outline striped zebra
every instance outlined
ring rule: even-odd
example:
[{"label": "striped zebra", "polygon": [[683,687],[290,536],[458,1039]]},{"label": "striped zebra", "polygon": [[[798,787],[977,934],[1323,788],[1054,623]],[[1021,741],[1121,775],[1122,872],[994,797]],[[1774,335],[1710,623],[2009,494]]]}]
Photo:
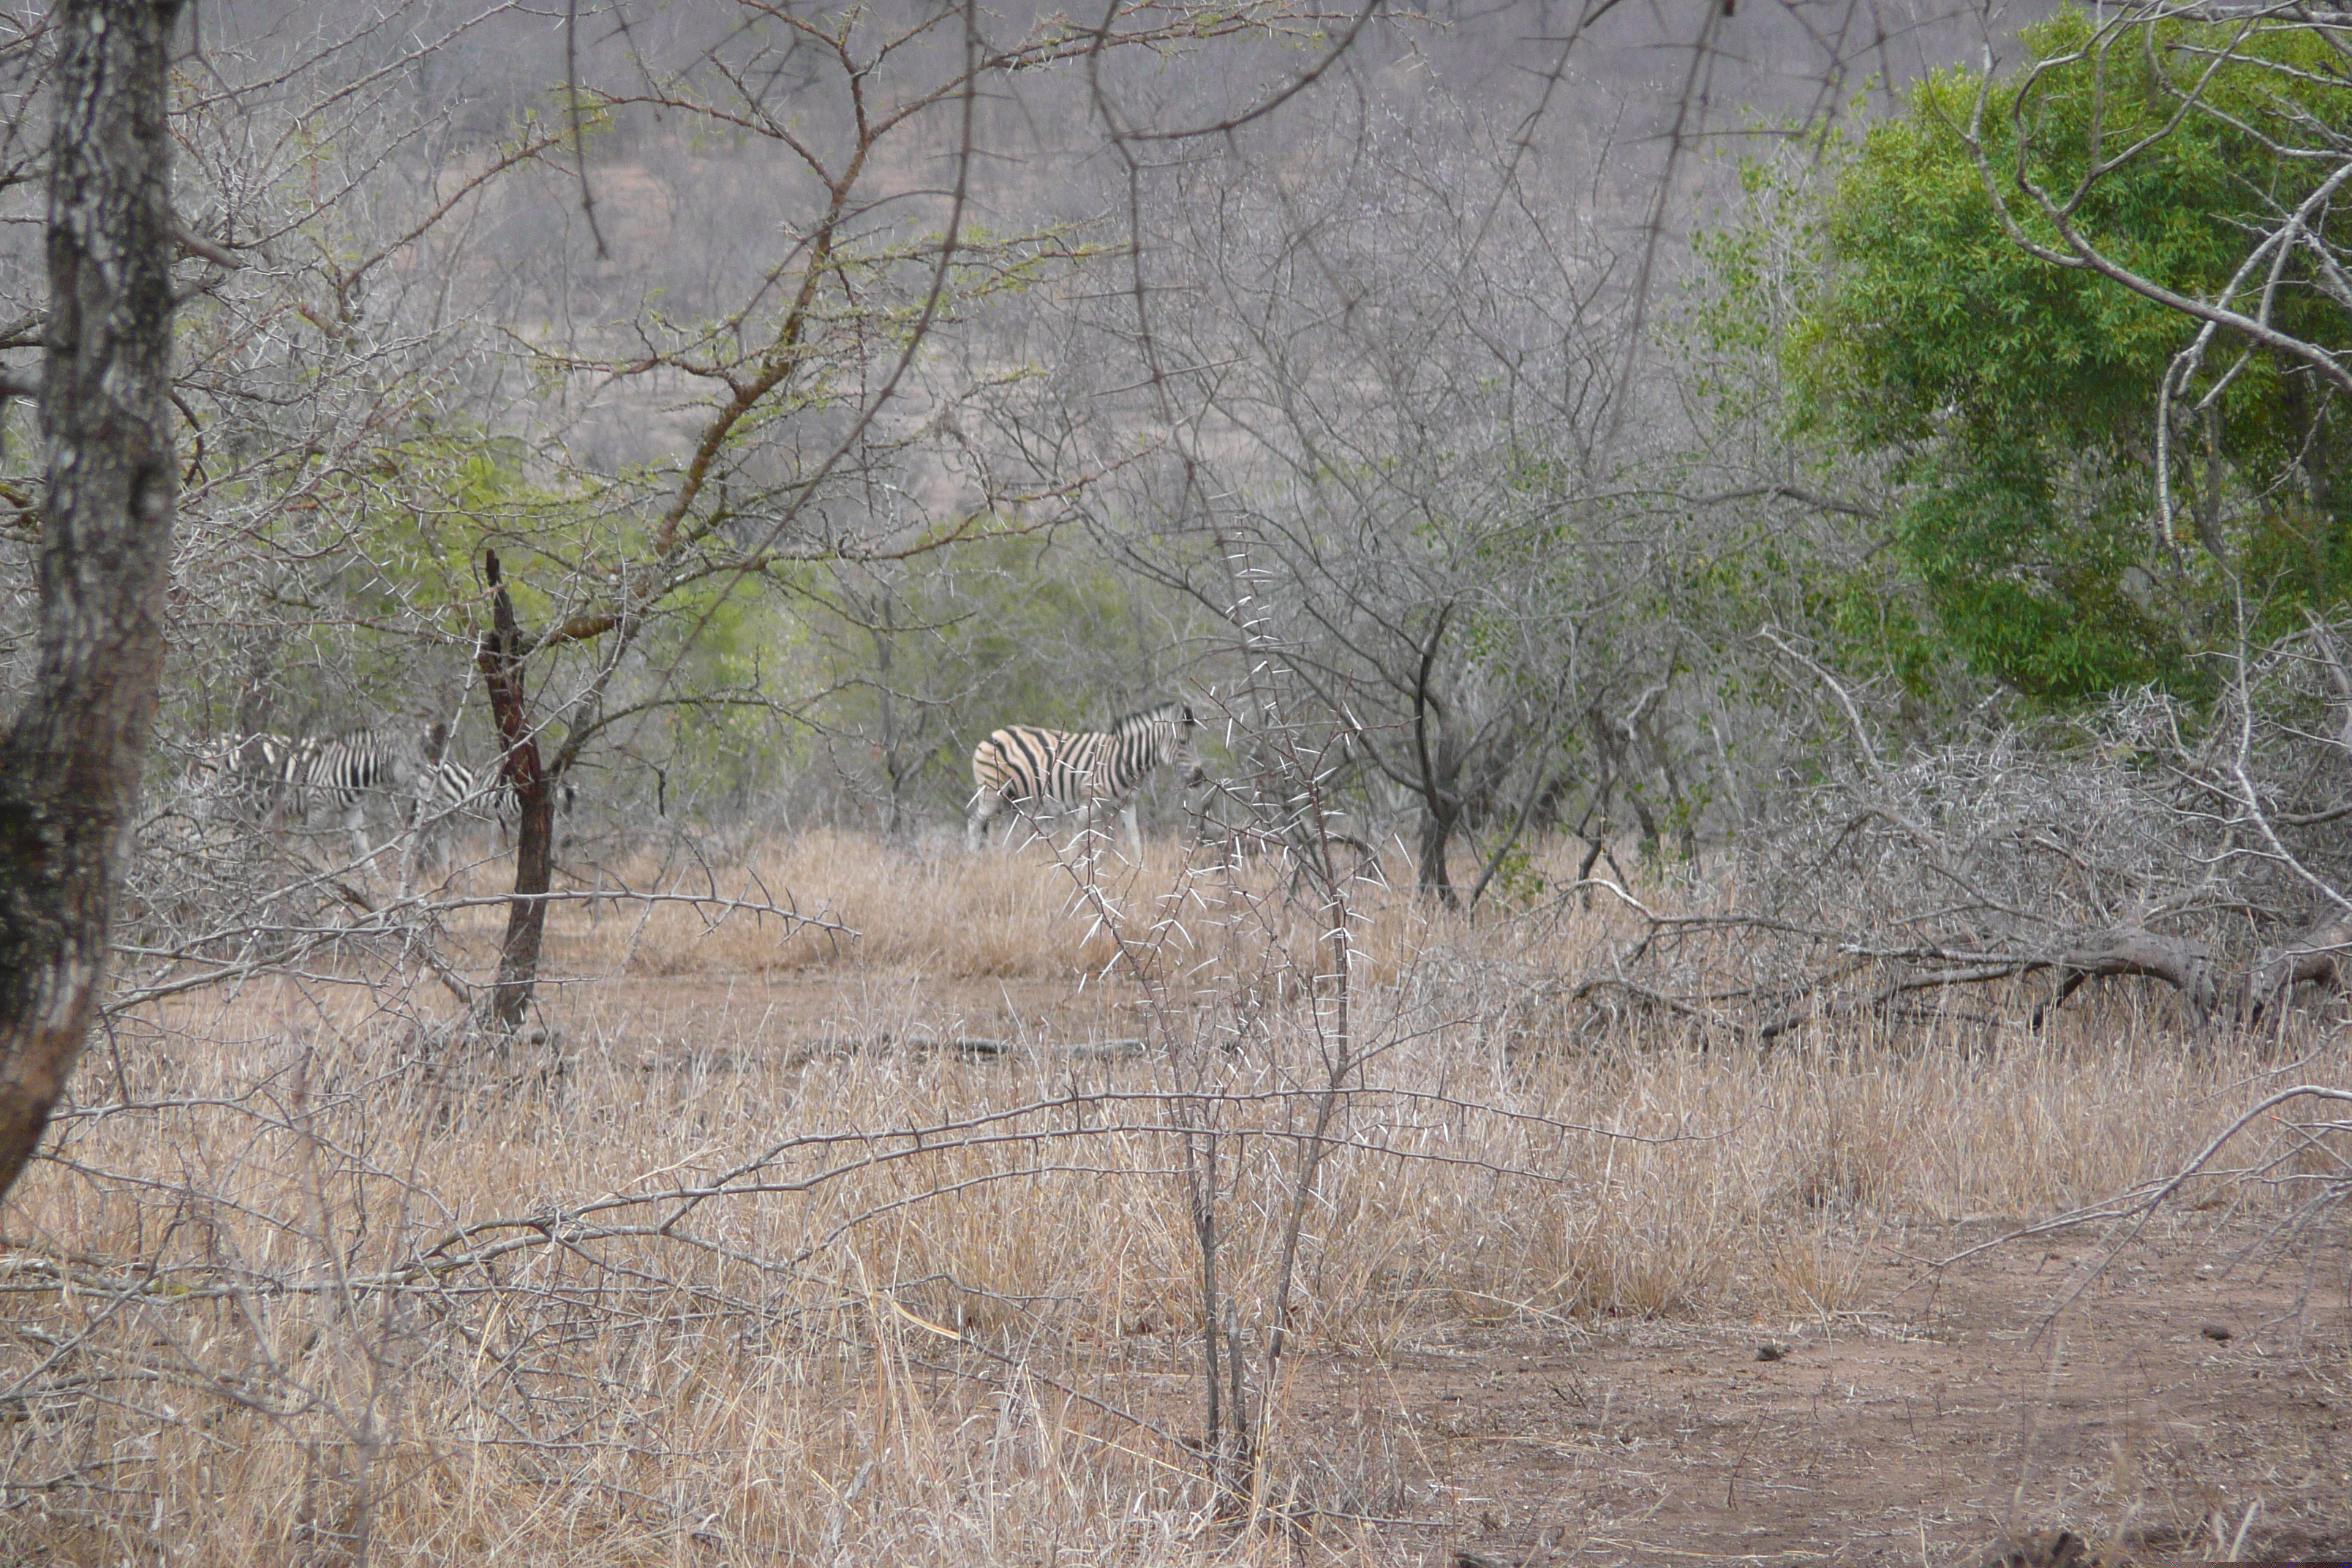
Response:
[{"label": "striped zebra", "polygon": [[362,859],[373,853],[365,836],[365,803],[373,794],[394,798],[415,787],[418,772],[415,749],[376,731],[362,729],[329,739],[307,738],[296,742],[281,771],[289,806],[307,821],[323,807],[331,807],[352,836]]},{"label": "striped zebra", "polygon": [[305,823],[323,809],[331,808],[357,843],[362,858],[372,852],[364,835],[366,801],[371,793],[394,796],[408,789],[416,774],[412,750],[375,731],[364,729],[330,739],[257,732],[232,734],[200,750],[190,765],[188,785],[199,826],[209,826],[223,807],[248,826],[276,826],[290,816]]},{"label": "striped zebra", "polygon": [[452,759],[425,763],[419,771],[415,794],[415,823],[427,830],[455,819],[488,816],[494,810],[490,796],[500,784],[496,765],[477,772]]},{"label": "striped zebra", "polygon": [[[458,818],[495,818],[503,828],[512,824],[518,814],[514,791],[498,761],[474,770],[447,758],[422,768],[416,788],[418,825],[427,827]],[[576,801],[576,789],[567,779],[557,785],[556,811],[561,816],[569,816]]]},{"label": "striped zebra", "polygon": [[1016,725],[994,731],[974,749],[971,764],[976,790],[967,812],[967,848],[976,852],[986,839],[991,821],[1009,804],[1042,814],[1081,810],[1087,828],[1113,813],[1122,814],[1132,852],[1139,858],[1140,838],[1135,804],[1137,790],[1152,768],[1175,763],[1187,785],[1200,782],[1202,774],[1192,735],[1198,722],[1188,705],[1170,700],[1117,720],[1107,731],[1069,732]]}]

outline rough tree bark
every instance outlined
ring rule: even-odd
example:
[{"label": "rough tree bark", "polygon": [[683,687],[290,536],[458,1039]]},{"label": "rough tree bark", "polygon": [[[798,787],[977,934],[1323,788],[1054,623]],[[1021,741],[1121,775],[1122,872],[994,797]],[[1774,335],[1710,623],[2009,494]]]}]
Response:
[{"label": "rough tree bark", "polygon": [[36,671],[25,701],[0,739],[0,1194],[12,1185],[31,1157],[74,1062],[97,1003],[164,653],[162,592],[169,567],[177,479],[170,399],[173,235],[166,117],[169,48],[180,0],[64,0],[57,13],[58,51],[47,244],[50,299],[40,405],[46,458]]},{"label": "rough tree bark", "polygon": [[493,626],[479,638],[477,658],[503,748],[502,774],[517,803],[519,818],[515,883],[497,978],[483,1005],[482,1026],[509,1033],[518,1027],[532,998],[542,944],[551,873],[554,795],[529,721],[525,680],[526,647],[495,551],[485,551],[485,577],[493,591]]},{"label": "rough tree bark", "polygon": [[2221,998],[2221,982],[2207,945],[2184,938],[2155,934],[2133,926],[2077,935],[2039,959],[2019,965],[2014,973],[2028,973],[2039,969],[2056,969],[2062,977],[2053,1000],[2035,1009],[2032,1026],[2040,1028],[2046,1016],[2089,979],[2137,976],[2159,980],[2175,987],[2199,1021],[2208,1017]]}]

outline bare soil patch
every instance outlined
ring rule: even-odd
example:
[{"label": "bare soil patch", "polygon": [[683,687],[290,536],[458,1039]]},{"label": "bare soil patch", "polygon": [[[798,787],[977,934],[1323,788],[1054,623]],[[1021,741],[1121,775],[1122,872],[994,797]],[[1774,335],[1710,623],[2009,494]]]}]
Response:
[{"label": "bare soil patch", "polygon": [[2145,1237],[2099,1271],[2074,1307],[2053,1318],[2053,1307],[2108,1256],[2091,1236],[2010,1244],[1939,1270],[1924,1261],[1986,1237],[1991,1226],[1937,1226],[1883,1235],[1863,1250],[1873,1304],[1827,1321],[1667,1322],[1475,1329],[1377,1361],[1323,1358],[1302,1373],[1298,1418],[1339,1429],[1386,1420],[1423,1463],[1425,1484],[1458,1524],[1457,1544],[1503,1563],[1635,1563],[1705,1557],[1759,1563],[1963,1563],[2004,1531],[2066,1527],[2091,1538],[2110,1563],[2214,1557],[2216,1519],[2231,1537],[2257,1502],[2245,1555],[2352,1555],[2345,1510],[2352,1438],[2345,1430],[2347,1336],[2343,1251],[2220,1263],[2262,1240],[2246,1229],[2211,1222]]}]

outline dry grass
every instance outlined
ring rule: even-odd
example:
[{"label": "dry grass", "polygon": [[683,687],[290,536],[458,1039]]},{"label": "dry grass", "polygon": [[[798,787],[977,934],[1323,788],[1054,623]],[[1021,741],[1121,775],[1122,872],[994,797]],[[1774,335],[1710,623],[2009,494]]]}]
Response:
[{"label": "dry grass", "polygon": [[[56,1156],[21,1186],[6,1215],[8,1508],[0,1517],[0,1558],[218,1564],[388,1559],[487,1563],[1291,1560],[1297,1541],[1223,1519],[1184,1436],[1200,1429],[1198,1257],[1181,1174],[1184,1129],[1214,1136],[1224,1287],[1237,1308],[1262,1433],[1255,1498],[1318,1515],[1319,1544],[1381,1556],[1423,1549],[1360,1521],[1424,1510],[1419,1459],[1303,1425],[1257,1384],[1286,1213],[1331,1028],[1331,987],[1302,977],[1318,923],[1212,877],[1172,902],[1173,862],[1104,875],[1098,900],[1034,855],[907,855],[849,837],[814,836],[758,849],[713,885],[828,912],[855,940],[670,905],[628,914],[567,905],[554,921],[559,962],[614,980],[550,998],[565,1059],[424,1047],[418,1021],[446,999],[413,974],[278,979],[160,1014],[90,1055]],[[1306,1215],[1289,1327],[1297,1353],[1393,1353],[1485,1321],[1717,1314],[1833,1321],[1858,1300],[1854,1237],[1929,1219],[2061,1212],[2161,1175],[2277,1081],[2273,1063],[2242,1044],[2194,1052],[2147,1025],[2126,990],[2067,1015],[2048,1039],[1961,1020],[1802,1040],[1774,1052],[1698,1050],[1656,1022],[1574,1037],[1541,984],[1622,933],[1614,916],[1463,928],[1379,893],[1366,900],[1351,1000],[1360,1051]],[[1163,995],[1139,1059],[800,1048],[807,1032],[751,985],[652,1042],[666,984],[778,973],[1087,982],[1132,1002],[1104,910],[1135,941],[1171,916],[1148,968]],[[2296,1072],[2340,1082],[2346,1063],[2330,1053]]]},{"label": "dry grass", "polygon": [[[874,841],[830,831],[759,845],[730,870],[740,891],[765,890],[785,905],[856,931],[855,939],[811,927],[790,931],[772,919],[733,917],[711,925],[691,907],[672,905],[651,909],[630,931],[625,966],[630,974],[751,973],[795,971],[847,962],[867,969],[916,969],[961,977],[1075,976],[1100,970],[1114,956],[1110,942],[1073,920],[1073,887],[1067,879],[1041,874],[1042,852],[970,856],[957,847],[940,846],[930,853],[884,853]],[[1104,866],[1105,879],[1119,886],[1138,879],[1115,860]]]},{"label": "dry grass", "polygon": [[[680,865],[643,856],[575,875],[568,892],[614,895],[556,906],[550,918],[551,952],[580,972],[603,977],[772,974],[814,970],[919,973],[957,979],[1045,978],[1076,981],[1115,969],[1119,950],[1101,927],[1106,908],[1139,931],[1164,914],[1181,922],[1162,956],[1171,977],[1213,962],[1220,983],[1235,972],[1235,930],[1265,934],[1258,903],[1279,879],[1270,867],[1253,863],[1237,877],[1196,876],[1181,900],[1169,897],[1184,877],[1184,860],[1167,843],[1150,845],[1140,866],[1117,853],[1066,858],[1043,840],[975,856],[945,837],[917,846],[883,846],[869,837],[818,830],[756,843],[722,865]],[[1392,980],[1433,942],[1451,947],[1462,935],[1451,921],[1435,924],[1417,901],[1367,884],[1372,918],[1358,934],[1358,958],[1373,980]],[[480,950],[495,940],[504,910],[477,906],[449,922]],[[741,903],[733,909],[677,902],[631,907],[620,896],[626,890],[683,892]],[[450,891],[469,897],[496,894],[502,868],[487,862],[454,878]],[[1275,917],[1286,940],[1312,939],[1309,910],[1284,908]],[[784,908],[820,923],[793,924],[761,910]]]}]

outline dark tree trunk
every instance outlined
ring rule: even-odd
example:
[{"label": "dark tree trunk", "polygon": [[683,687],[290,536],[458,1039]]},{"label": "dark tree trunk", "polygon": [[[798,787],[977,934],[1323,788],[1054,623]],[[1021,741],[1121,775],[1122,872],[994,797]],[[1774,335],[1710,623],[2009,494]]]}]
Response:
[{"label": "dark tree trunk", "polygon": [[47,248],[50,298],[41,400],[47,476],[38,567],[37,668],[26,700],[0,739],[0,1194],[12,1185],[31,1157],[68,1075],[97,1003],[163,658],[162,591],[169,567],[176,480],[170,393],[173,238],[166,112],[167,58],[178,0],[64,0],[58,9],[58,58]]},{"label": "dark tree trunk", "polygon": [[542,945],[551,868],[554,792],[543,767],[529,721],[524,676],[526,650],[495,552],[485,552],[485,574],[493,590],[493,626],[478,644],[478,659],[503,747],[502,773],[517,802],[519,819],[515,883],[497,978],[484,1005],[483,1024],[509,1033],[519,1026],[532,999]]},{"label": "dark tree trunk", "polygon": [[1657,822],[1649,806],[1641,786],[1636,784],[1628,787],[1626,794],[1628,802],[1635,816],[1639,834],[1638,852],[1643,862],[1655,861],[1662,855],[1663,837]]},{"label": "dark tree trunk", "polygon": [[892,686],[895,630],[892,595],[886,590],[879,595],[874,610],[870,634],[875,647],[881,727],[881,761],[887,788],[886,826],[886,837],[896,841],[901,830],[903,818],[903,763],[900,756],[896,708]]},{"label": "dark tree trunk", "polygon": [[1458,906],[1458,896],[1450,878],[1447,850],[1455,828],[1455,819],[1449,814],[1444,815],[1424,799],[1419,826],[1416,874],[1418,889],[1423,897],[1434,897],[1450,909]]},{"label": "dark tree trunk", "polygon": [[1423,647],[1413,689],[1415,757],[1422,804],[1416,879],[1421,897],[1439,899],[1449,909],[1459,906],[1447,865],[1447,848],[1460,821],[1461,805],[1458,790],[1461,767],[1446,710],[1433,686],[1433,672],[1453,609],[1451,605],[1441,607]]}]

